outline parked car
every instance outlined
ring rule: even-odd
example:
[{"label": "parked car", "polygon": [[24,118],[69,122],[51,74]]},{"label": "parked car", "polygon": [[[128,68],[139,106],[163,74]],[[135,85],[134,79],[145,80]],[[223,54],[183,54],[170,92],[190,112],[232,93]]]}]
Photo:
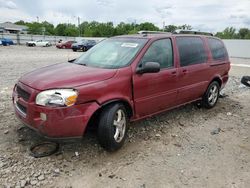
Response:
[{"label": "parked car", "polygon": [[72,44],[76,43],[76,41],[65,41],[63,42],[62,40],[61,42],[56,44],[56,47],[60,49],[62,48],[65,49],[71,49],[72,48]]},{"label": "parked car", "polygon": [[0,39],[0,45],[2,45],[2,41]]},{"label": "parked car", "polygon": [[48,47],[53,45],[48,41],[40,40],[36,40],[38,41],[30,41],[25,44],[28,46],[34,46],[32,47],[36,46],[43,47]]},{"label": "parked car", "polygon": [[78,51],[78,50],[86,52],[84,51],[86,51],[93,47],[95,44],[96,46],[96,41],[94,40],[82,40],[82,41],[72,44],[72,50],[74,51]]},{"label": "parked car", "polygon": [[129,122],[139,120],[182,105],[196,101],[200,101],[205,108],[211,108],[216,105],[220,90],[224,88],[229,76],[230,64],[227,51],[223,43],[219,38],[203,35],[171,34],[142,34],[112,37],[101,42],[78,58],[67,63],[62,63],[42,68],[26,74],[20,78],[13,90],[13,102],[16,115],[26,125],[47,137],[60,138],[82,137],[87,127],[97,127],[97,134],[100,145],[109,151],[117,150],[122,146],[125,140]]},{"label": "parked car", "polygon": [[7,38],[4,38],[0,39],[0,40],[3,46],[5,46],[14,45],[14,44],[13,40]]}]

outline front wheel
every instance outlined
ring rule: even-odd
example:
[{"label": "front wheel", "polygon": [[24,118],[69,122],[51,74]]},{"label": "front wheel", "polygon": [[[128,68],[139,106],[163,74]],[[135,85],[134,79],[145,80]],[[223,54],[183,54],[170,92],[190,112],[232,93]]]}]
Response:
[{"label": "front wheel", "polygon": [[218,100],[219,96],[220,86],[218,82],[217,81],[213,81],[208,87],[206,92],[203,97],[202,102],[202,103],[204,107],[210,109],[208,108],[213,108],[216,104]]},{"label": "front wheel", "polygon": [[117,104],[112,104],[104,108],[100,115],[99,123],[98,128],[98,139],[101,146],[108,151],[113,151],[117,150],[123,146],[126,137],[128,124],[128,116],[125,108],[124,105],[123,105],[119,103],[115,103]]}]

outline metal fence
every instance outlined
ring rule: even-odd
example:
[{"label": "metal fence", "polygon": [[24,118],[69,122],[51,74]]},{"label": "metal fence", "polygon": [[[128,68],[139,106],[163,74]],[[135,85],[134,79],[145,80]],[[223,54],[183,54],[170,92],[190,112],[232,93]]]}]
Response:
[{"label": "metal fence", "polygon": [[226,46],[230,57],[248,58],[250,58],[250,40],[237,40],[233,39],[231,40],[223,40],[223,41]]},{"label": "metal fence", "polygon": [[[40,35],[22,34],[16,34],[0,33],[0,38],[9,38],[13,40],[16,44],[22,45],[26,44],[26,42],[33,40],[43,40],[50,41],[52,44],[56,44],[60,39],[64,41],[70,40],[77,41],[78,41],[82,39],[89,39],[99,41],[104,39],[106,38],[96,37],[77,37],[57,36]],[[223,40],[226,46],[230,57],[250,58],[250,40],[237,40],[231,39],[233,40]]]},{"label": "metal fence", "polygon": [[93,37],[76,37],[60,36],[56,36],[40,35],[22,34],[14,34],[4,33],[0,33],[0,38],[7,38],[12,39],[15,44],[23,45],[27,43],[26,42],[30,41],[41,40],[45,40],[51,42],[52,44],[56,44],[59,40],[68,41],[68,40],[77,41],[84,39],[96,40],[97,42],[104,39],[105,38]]}]

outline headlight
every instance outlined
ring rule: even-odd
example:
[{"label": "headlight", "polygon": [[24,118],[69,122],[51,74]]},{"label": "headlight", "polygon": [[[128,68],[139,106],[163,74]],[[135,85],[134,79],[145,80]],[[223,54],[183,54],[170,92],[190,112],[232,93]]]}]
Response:
[{"label": "headlight", "polygon": [[48,106],[70,106],[74,105],[77,99],[78,94],[76,90],[70,89],[54,89],[52,90],[47,90],[39,93],[36,98],[36,103],[37,105]]}]

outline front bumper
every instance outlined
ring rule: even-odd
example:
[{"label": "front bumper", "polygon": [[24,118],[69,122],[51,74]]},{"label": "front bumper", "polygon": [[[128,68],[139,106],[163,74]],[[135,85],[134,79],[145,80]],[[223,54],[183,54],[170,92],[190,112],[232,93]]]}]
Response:
[{"label": "front bumper", "polygon": [[94,102],[82,104],[74,105],[70,107],[59,107],[55,108],[49,107],[39,106],[35,104],[34,100],[38,92],[33,89],[26,86],[22,84],[19,84],[23,89],[32,93],[28,101],[19,96],[15,89],[13,92],[12,98],[13,102],[16,116],[26,125],[31,128],[38,132],[46,137],[53,138],[67,138],[82,137],[89,121],[94,112],[99,108],[98,104]]}]

